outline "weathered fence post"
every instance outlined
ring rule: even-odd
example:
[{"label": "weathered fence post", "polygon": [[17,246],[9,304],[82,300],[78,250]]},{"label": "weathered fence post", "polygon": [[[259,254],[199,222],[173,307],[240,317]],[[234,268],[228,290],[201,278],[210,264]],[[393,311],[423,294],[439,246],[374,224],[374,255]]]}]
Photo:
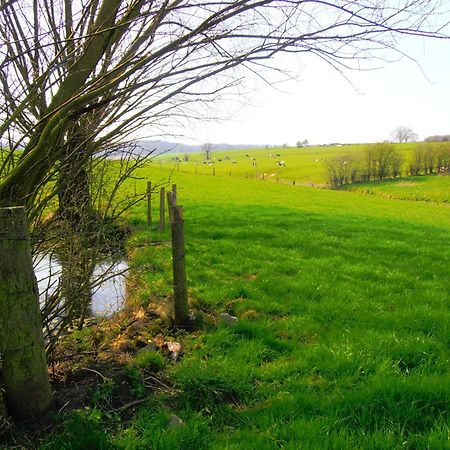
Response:
[{"label": "weathered fence post", "polygon": [[10,414],[20,419],[36,417],[45,413],[51,408],[52,396],[48,376],[37,283],[33,270],[31,251],[25,207],[0,208],[0,354],[2,354],[2,375],[7,407]]},{"label": "weathered fence post", "polygon": [[159,232],[162,233],[164,232],[165,222],[165,188],[161,186],[160,193],[160,197],[159,226]]},{"label": "weathered fence post", "polygon": [[265,173],[262,174],[262,179],[265,180]]},{"label": "weathered fence post", "polygon": [[151,203],[151,196],[152,184],[151,182],[147,182],[147,225],[150,226],[152,222]]},{"label": "weathered fence post", "polygon": [[171,229],[172,247],[173,278],[174,286],[174,322],[176,327],[183,327],[187,326],[189,319],[188,315],[189,313],[187,285],[185,262],[184,222],[183,213],[183,207],[176,205],[173,193],[169,192],[167,196],[168,197],[169,213]]},{"label": "weathered fence post", "polygon": [[213,168],[212,171],[213,176],[215,176],[215,168]]}]

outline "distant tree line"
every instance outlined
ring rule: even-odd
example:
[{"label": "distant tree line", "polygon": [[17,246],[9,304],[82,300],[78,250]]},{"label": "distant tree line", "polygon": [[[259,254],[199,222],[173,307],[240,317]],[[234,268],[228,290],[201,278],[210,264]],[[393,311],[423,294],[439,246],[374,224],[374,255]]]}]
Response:
[{"label": "distant tree line", "polygon": [[445,145],[433,146],[422,144],[416,147],[414,154],[409,166],[409,175],[423,175],[450,171],[450,145]]},{"label": "distant tree line", "polygon": [[[373,180],[382,180],[386,178],[395,178],[402,175],[402,171],[404,164],[403,158],[392,144],[383,143],[379,144],[369,145],[365,150],[362,155],[339,155],[326,161],[329,185],[334,188],[338,188],[344,185],[352,183],[365,182]],[[450,146],[446,145],[434,146],[421,143],[417,146],[407,167],[405,174],[412,175],[423,175],[442,172],[448,172],[450,169]]]},{"label": "distant tree line", "polygon": [[450,135],[433,135],[435,136],[430,136],[426,138],[425,137],[425,142],[450,142]]},{"label": "distant tree line", "polygon": [[396,177],[400,175],[403,160],[393,145],[389,144],[376,144],[368,146],[362,155],[341,155],[327,160],[328,181],[331,186],[335,188],[348,184],[373,180],[380,180],[390,177]]}]

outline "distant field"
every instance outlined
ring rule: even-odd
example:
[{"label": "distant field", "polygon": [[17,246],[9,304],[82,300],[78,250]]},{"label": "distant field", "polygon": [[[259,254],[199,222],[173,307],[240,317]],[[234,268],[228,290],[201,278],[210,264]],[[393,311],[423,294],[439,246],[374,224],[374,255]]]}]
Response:
[{"label": "distant field", "polygon": [[366,192],[404,200],[432,201],[439,202],[450,202],[450,175],[431,175],[429,176],[420,176],[387,180],[380,182],[374,182],[350,185],[345,187],[345,189]]},{"label": "distant field", "polygon": [[[151,163],[168,172],[173,171],[211,175],[221,176],[244,177],[270,180],[282,183],[310,184],[322,186],[327,183],[326,166],[324,161],[337,155],[360,154],[366,148],[368,144],[357,144],[353,145],[298,148],[274,148],[224,152],[212,151],[211,156],[213,165],[204,164],[204,155],[199,153],[189,155],[189,161],[177,163],[173,160],[174,155],[161,155]],[[406,144],[396,144],[396,148],[407,162],[410,158],[413,150],[417,144],[413,143]],[[277,165],[277,161],[284,161],[285,167]],[[182,159],[183,154],[175,155]],[[229,159],[225,159],[228,155]]]}]

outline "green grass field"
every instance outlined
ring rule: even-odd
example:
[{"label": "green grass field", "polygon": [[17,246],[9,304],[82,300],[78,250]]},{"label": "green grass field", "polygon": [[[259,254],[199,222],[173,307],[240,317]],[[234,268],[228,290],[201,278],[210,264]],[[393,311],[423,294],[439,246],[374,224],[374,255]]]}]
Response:
[{"label": "green grass field", "polygon": [[387,180],[380,182],[374,182],[351,185],[344,187],[348,190],[354,190],[368,193],[381,195],[387,197],[403,200],[410,200],[425,201],[442,202],[446,203],[450,202],[450,176],[446,175],[437,176],[431,175],[429,176],[420,176]]},{"label": "green grass field", "polygon": [[[85,411],[71,416],[67,430],[43,448],[56,448],[187,449],[436,449],[450,448],[449,434],[450,376],[450,280],[450,208],[446,204],[395,199],[361,192],[332,191],[245,178],[245,171],[239,164],[248,152],[230,153],[236,162],[214,176],[194,170],[194,158],[172,174],[170,182],[177,183],[179,203],[185,207],[187,268],[192,304],[206,313],[227,312],[239,318],[237,325],[209,324],[199,331],[176,335],[183,342],[184,355],[178,363],[167,363],[164,374],[175,388],[155,395],[130,421],[115,427],[101,412]],[[154,296],[162,298],[171,294],[170,247],[146,245],[160,238],[155,226],[147,230],[144,203],[132,209],[128,220],[136,227],[128,245],[133,249],[132,271],[141,274],[142,286],[134,299],[144,305]],[[304,149],[281,155],[287,164],[277,176],[317,183],[323,181],[314,160],[321,157]],[[425,197],[428,188],[442,203],[448,199],[448,177],[424,177],[415,182]],[[167,178],[169,163],[154,162],[141,171],[137,187],[143,189],[148,178],[154,183]],[[417,197],[403,193],[405,179],[364,188],[407,199]],[[185,426],[168,428],[171,413],[183,419]],[[270,161],[260,167],[269,173]],[[167,230],[162,238],[170,239]]]},{"label": "green grass field", "polygon": [[[163,155],[154,159],[152,164],[169,173],[173,171],[179,171],[184,173],[212,175],[213,171],[217,176],[225,176],[262,179],[284,183],[309,184],[322,186],[327,183],[326,160],[335,156],[359,154],[366,148],[367,144],[357,144],[344,146],[324,147],[290,148],[274,148],[224,152],[213,150],[211,154],[214,164],[210,166],[204,163],[204,154],[192,154],[187,162],[183,161],[179,163],[173,161],[174,155]],[[413,143],[406,144],[396,144],[396,148],[405,161],[409,160],[413,150],[417,144]],[[285,166],[278,166],[276,161],[285,161]],[[183,155],[175,155],[182,159]]]}]

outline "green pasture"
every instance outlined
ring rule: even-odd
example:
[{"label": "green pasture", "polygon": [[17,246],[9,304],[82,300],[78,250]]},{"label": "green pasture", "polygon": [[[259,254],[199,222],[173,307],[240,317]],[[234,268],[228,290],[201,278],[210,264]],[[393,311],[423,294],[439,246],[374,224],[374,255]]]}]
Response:
[{"label": "green pasture", "polygon": [[[100,411],[81,411],[70,416],[61,435],[50,440],[44,448],[109,448],[132,449],[352,449],[449,449],[450,361],[450,286],[448,277],[450,264],[450,208],[444,204],[408,201],[355,192],[335,191],[274,183],[241,177],[214,176],[175,169],[169,183],[177,183],[179,203],[185,207],[187,268],[192,306],[209,318],[225,311],[240,319],[234,326],[210,320],[198,332],[174,334],[183,343],[184,355],[179,362],[167,364],[164,375],[174,389],[153,395],[131,420],[117,426]],[[154,226],[146,228],[146,204],[136,205],[127,219],[136,228],[128,243],[134,254],[131,264],[132,271],[141,278],[141,288],[133,299],[146,306],[153,297],[163,298],[171,294],[170,247],[150,243],[169,239],[168,230],[161,236]],[[132,181],[132,189],[144,189],[147,179],[155,183],[167,179],[168,169],[153,162],[139,173],[140,179]],[[309,149],[292,150],[292,160],[310,159]],[[171,413],[183,419],[184,426],[168,427]],[[153,215],[157,219],[157,197],[155,192]],[[285,151],[288,171],[291,150]]]},{"label": "green pasture", "polygon": [[[170,154],[162,155],[154,159],[152,164],[168,173],[173,171],[206,175],[225,176],[262,179],[288,184],[292,184],[294,181],[298,184],[323,186],[327,183],[326,160],[341,155],[360,155],[367,148],[367,144],[315,147],[293,148],[273,148],[236,151],[211,151],[212,165],[205,164],[204,154],[200,153],[189,154],[189,161],[174,162],[173,158],[178,157],[182,160],[183,154]],[[396,148],[403,157],[406,163],[410,159],[416,143],[396,144]],[[278,166],[276,161],[284,161],[285,166]]]},{"label": "green pasture", "polygon": [[373,182],[350,185],[345,187],[348,190],[352,190],[381,195],[387,197],[405,200],[430,201],[450,203],[450,176],[446,175],[436,175],[409,177],[386,180],[382,182]]}]

